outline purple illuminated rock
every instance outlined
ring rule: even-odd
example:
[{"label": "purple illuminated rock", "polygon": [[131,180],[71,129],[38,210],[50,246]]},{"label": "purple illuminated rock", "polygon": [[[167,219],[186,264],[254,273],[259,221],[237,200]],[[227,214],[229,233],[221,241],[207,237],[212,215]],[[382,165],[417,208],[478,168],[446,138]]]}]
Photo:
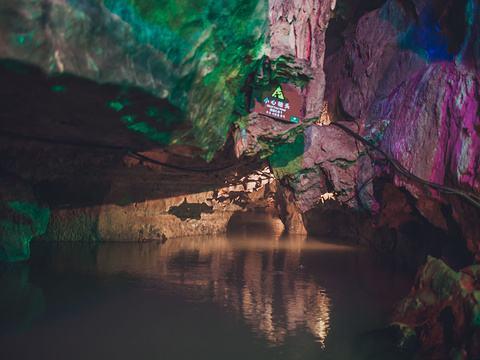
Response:
[{"label": "purple illuminated rock", "polygon": [[[333,117],[338,120],[356,121],[362,135],[375,143],[413,174],[425,180],[475,193],[480,193],[480,114],[478,50],[478,1],[436,3],[432,1],[425,0],[406,7],[406,2],[388,1],[379,9],[366,13],[357,24],[344,33],[345,45],[326,60],[325,70],[327,75],[326,99]],[[444,215],[429,204],[435,202],[451,208],[452,216],[460,226],[463,236],[468,240],[470,251],[478,253],[480,226],[480,211],[457,197],[438,193],[396,173],[392,173],[390,167],[378,163],[375,168],[363,167],[355,168],[360,172],[356,179],[366,178],[368,174],[390,178],[399,187],[405,188],[415,200],[417,210],[434,225],[441,228],[446,226]],[[371,186],[358,195],[362,206],[373,210],[378,206]],[[313,147],[320,153],[322,144],[332,141],[328,134]],[[360,188],[362,184],[357,181],[356,188]],[[447,14],[456,17],[455,22]]]}]

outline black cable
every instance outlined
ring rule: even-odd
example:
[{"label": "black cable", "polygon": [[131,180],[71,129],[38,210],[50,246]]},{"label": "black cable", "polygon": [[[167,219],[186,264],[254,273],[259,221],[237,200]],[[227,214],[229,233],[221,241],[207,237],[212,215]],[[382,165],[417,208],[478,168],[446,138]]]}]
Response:
[{"label": "black cable", "polygon": [[153,164],[159,165],[178,170],[182,171],[202,173],[218,172],[240,167],[245,164],[240,163],[236,164],[232,164],[226,165],[222,167],[212,168],[189,168],[176,165],[159,161],[134,151],[128,151],[129,154],[141,160],[149,162]]},{"label": "black cable", "polygon": [[360,196],[360,192],[369,184],[374,180],[376,176],[374,175],[364,182],[356,189],[356,193],[352,196],[346,200],[341,201],[344,203],[348,203],[354,199],[358,196]]},{"label": "black cable", "polygon": [[[4,130],[0,130],[0,136],[21,138],[27,140],[47,143],[82,147],[107,149],[127,152],[130,155],[138,159],[169,168],[181,171],[203,173],[217,172],[240,167],[242,163],[231,164],[215,168],[188,168],[156,160],[142,154],[126,146],[96,143],[96,142],[56,139],[21,134]],[[330,123],[339,128],[349,135],[353,137],[367,146],[378,152],[402,175],[413,180],[418,183],[425,185],[447,194],[453,194],[461,197],[480,209],[480,198],[473,194],[468,193],[461,190],[449,187],[422,179],[408,171],[402,164],[385,153],[382,149],[349,128],[337,122]]]},{"label": "black cable", "polygon": [[[238,168],[246,164],[245,163],[237,162],[237,163],[215,168],[189,168],[164,162],[148,157],[129,147],[120,145],[103,144],[101,143],[86,141],[71,140],[57,139],[21,134],[4,130],[0,130],[0,136],[21,138],[26,140],[52,144],[91,148],[95,148],[121,151],[125,151],[131,156],[143,161],[173,169],[187,172],[206,173],[224,171],[230,169]],[[250,163],[254,164],[255,160]]]},{"label": "black cable", "polygon": [[399,162],[391,157],[378,146],[369,141],[349,128],[337,122],[332,122],[331,124],[339,128],[349,135],[353,137],[367,146],[378,152],[402,175],[413,180],[418,183],[422,184],[437,190],[443,193],[456,195],[461,197],[478,208],[480,208],[480,199],[477,195],[468,193],[464,191],[439,184],[420,178],[412,173]]}]

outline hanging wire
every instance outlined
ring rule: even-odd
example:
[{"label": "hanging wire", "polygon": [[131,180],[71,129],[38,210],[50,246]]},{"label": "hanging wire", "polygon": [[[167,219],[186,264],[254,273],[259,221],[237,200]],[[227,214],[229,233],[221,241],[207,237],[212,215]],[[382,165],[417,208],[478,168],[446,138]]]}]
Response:
[{"label": "hanging wire", "polygon": [[397,160],[388,155],[386,152],[379,147],[344,125],[337,122],[332,122],[331,125],[335,126],[343,131],[348,135],[354,138],[370,148],[381,154],[385,160],[389,162],[399,174],[416,182],[434,189],[440,192],[447,194],[457,195],[476,207],[480,209],[480,198],[478,195],[458,189],[446,186],[423,179],[412,173],[407,169]]},{"label": "hanging wire", "polygon": [[257,162],[255,159],[249,163],[242,162],[238,162],[219,167],[207,167],[203,168],[187,167],[182,166],[157,160],[147,156],[127,146],[102,143],[87,141],[82,141],[66,139],[50,138],[21,134],[4,130],[0,130],[0,136],[12,138],[17,138],[25,140],[51,144],[71,146],[89,148],[93,148],[126,152],[130,156],[139,160],[181,171],[200,173],[204,173],[219,172],[238,168],[248,164],[253,164]]},{"label": "hanging wire", "polygon": [[[21,134],[4,130],[0,130],[0,136],[18,138],[26,140],[53,144],[92,148],[106,149],[127,152],[130,156],[139,160],[181,171],[199,173],[204,173],[219,172],[238,168],[247,164],[240,162],[236,163],[214,168],[205,168],[185,167],[157,160],[149,157],[127,146],[116,145],[85,141],[58,139]],[[474,206],[480,209],[480,197],[473,193],[435,183],[421,178],[415,175],[405,168],[401,163],[394,159],[378,146],[374,144],[349,128],[337,122],[332,122],[331,125],[335,126],[343,131],[348,135],[354,138],[370,148],[381,154],[385,160],[389,162],[399,174],[416,182],[434,189],[442,193],[456,195],[462,198]],[[250,164],[258,163],[258,160],[253,160]]]}]

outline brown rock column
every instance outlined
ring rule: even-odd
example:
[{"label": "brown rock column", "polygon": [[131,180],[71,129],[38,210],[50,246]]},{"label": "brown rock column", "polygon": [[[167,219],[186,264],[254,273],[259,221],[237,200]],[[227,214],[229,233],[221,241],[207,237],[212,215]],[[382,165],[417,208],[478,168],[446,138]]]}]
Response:
[{"label": "brown rock column", "polygon": [[[289,56],[294,58],[297,65],[303,66],[304,73],[312,75],[312,79],[303,91],[305,99],[305,118],[317,118],[321,114],[325,89],[325,75],[323,69],[325,50],[325,33],[337,0],[270,0],[269,6],[270,36],[270,58],[274,59],[283,56]],[[302,234],[306,233],[302,215],[290,190],[281,186],[278,190],[277,199],[282,219],[288,232]]]},{"label": "brown rock column", "polygon": [[305,67],[307,73],[312,73],[313,77],[306,89],[306,118],[319,117],[322,108],[325,86],[325,77],[323,68],[325,49],[325,33],[333,10],[336,4],[336,0],[271,0],[269,4],[271,58],[276,58],[280,56],[293,56],[299,64]]}]

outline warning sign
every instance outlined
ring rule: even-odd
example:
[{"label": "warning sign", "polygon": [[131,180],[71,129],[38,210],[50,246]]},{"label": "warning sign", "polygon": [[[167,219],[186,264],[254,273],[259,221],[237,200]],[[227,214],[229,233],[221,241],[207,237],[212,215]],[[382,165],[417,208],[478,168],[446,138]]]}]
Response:
[{"label": "warning sign", "polygon": [[302,120],[303,98],[297,89],[291,85],[287,84],[282,84],[277,86],[271,91],[264,93],[261,98],[262,102],[255,101],[254,111],[261,114],[280,120],[292,123],[298,123]]},{"label": "warning sign", "polygon": [[285,98],[281,86],[278,86],[274,92],[273,91],[272,97],[282,100],[286,99]]}]

